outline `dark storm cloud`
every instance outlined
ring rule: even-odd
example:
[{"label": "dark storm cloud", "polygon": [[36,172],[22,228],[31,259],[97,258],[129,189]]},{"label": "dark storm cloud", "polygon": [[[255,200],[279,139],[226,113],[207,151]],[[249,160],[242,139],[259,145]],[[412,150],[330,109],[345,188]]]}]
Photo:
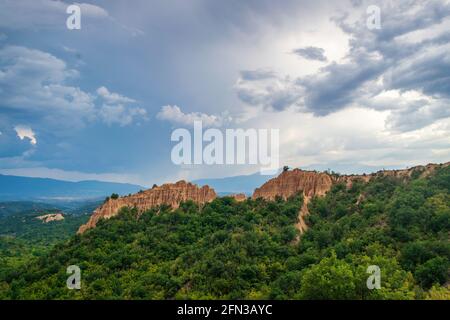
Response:
[{"label": "dark storm cloud", "polygon": [[244,70],[240,72],[241,78],[242,80],[246,80],[251,81],[265,79],[274,78],[276,75],[273,71],[269,70],[263,70],[259,69],[261,70]]},{"label": "dark storm cloud", "polygon": [[270,70],[249,70],[245,71],[241,71],[241,78],[236,82],[235,88],[238,98],[242,101],[250,105],[257,106],[262,106],[267,109],[271,109],[279,111],[283,110],[296,103],[302,94],[302,88],[299,86],[288,77],[282,78],[274,72]]},{"label": "dark storm cloud", "polygon": [[305,88],[306,96],[305,102],[307,107],[317,115],[325,115],[338,110],[348,105],[358,98],[361,93],[361,89],[366,82],[373,80],[385,70],[386,66],[382,61],[374,61],[367,57],[358,57],[357,60],[347,64],[341,64],[333,63],[322,69],[321,74],[299,79],[298,82]]},{"label": "dark storm cloud", "polygon": [[293,53],[299,56],[309,60],[315,60],[323,62],[326,62],[327,60],[324,49],[322,48],[309,46],[309,47],[302,48],[298,48],[294,50],[293,49]]},{"label": "dark storm cloud", "polygon": [[[300,100],[282,99],[276,110],[281,110],[301,100],[305,108],[316,115],[323,116],[351,105],[371,106],[363,102],[385,90],[398,90],[402,92],[413,90],[442,101],[416,100],[402,102],[403,106],[400,110],[395,104],[378,107],[384,110],[394,110],[389,120],[389,127],[402,131],[413,130],[432,123],[437,120],[448,117],[448,113],[444,107],[448,102],[450,95],[450,28],[439,30],[439,25],[450,16],[450,4],[437,1],[406,1],[408,2],[381,3],[382,24],[380,30],[370,30],[366,25],[365,5],[357,4],[364,10],[360,20],[351,23],[347,21],[347,14],[334,19],[342,30],[350,35],[350,50],[344,62],[333,62],[320,69],[318,73],[295,80],[295,85],[285,85],[282,97],[296,97]],[[262,100],[261,91],[252,86],[252,90],[241,90],[237,93],[242,100],[252,104],[271,101],[271,97],[266,94]],[[325,61],[324,51],[320,48],[313,47],[297,48],[294,53],[308,59]],[[300,96],[292,93],[299,92],[299,86],[303,88],[304,95]],[[426,32],[426,36],[414,33]],[[377,82],[382,79],[382,83]]]},{"label": "dark storm cloud", "polygon": [[[340,64],[334,63],[322,69],[320,73],[312,77],[299,80],[307,89],[308,94],[306,98],[307,107],[315,113],[321,115],[338,110],[357,100],[360,95],[360,89],[370,81],[374,81],[380,76],[384,76],[385,81],[383,90],[397,89],[404,91],[413,89],[429,94],[437,94],[448,96],[450,87],[449,75],[450,59],[450,50],[439,46],[446,38],[441,37],[440,41],[427,39],[415,44],[406,44],[399,41],[397,37],[441,23],[443,18],[450,14],[450,5],[435,1],[423,2],[414,1],[415,10],[411,10],[411,3],[396,3],[394,7],[385,6],[381,8],[382,18],[381,30],[369,30],[364,24],[364,19],[353,25],[348,25],[343,22],[339,25],[352,36],[350,43],[352,47],[348,58],[351,62]],[[373,95],[378,94],[379,88],[373,84]]]}]

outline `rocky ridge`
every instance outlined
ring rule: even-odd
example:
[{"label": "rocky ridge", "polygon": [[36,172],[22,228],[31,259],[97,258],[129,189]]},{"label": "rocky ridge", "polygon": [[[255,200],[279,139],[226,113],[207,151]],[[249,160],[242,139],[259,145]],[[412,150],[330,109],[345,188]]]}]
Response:
[{"label": "rocky ridge", "polygon": [[172,184],[170,183],[159,186],[155,186],[152,188],[129,196],[119,197],[115,199],[109,198],[103,205],[96,209],[87,223],[81,226],[78,231],[79,235],[87,230],[95,227],[97,223],[100,219],[108,219],[116,215],[124,207],[135,208],[141,213],[153,207],[164,204],[169,205],[173,208],[177,208],[182,201],[192,200],[200,205],[211,201],[216,198],[216,194],[214,190],[208,186],[199,187],[196,185],[182,180]]},{"label": "rocky ridge", "polygon": [[35,218],[40,220],[44,223],[48,223],[52,221],[59,221],[64,220],[64,216],[60,213],[51,213],[53,214],[49,214],[38,216]]},{"label": "rocky ridge", "polygon": [[282,172],[278,177],[269,180],[254,192],[252,198],[263,198],[267,200],[274,200],[277,196],[286,199],[300,192],[303,194],[303,204],[299,212],[296,228],[302,233],[308,228],[303,218],[309,214],[308,209],[308,204],[312,197],[317,196],[324,196],[331,188],[334,184],[341,183],[345,183],[348,188],[351,187],[352,183],[358,180],[368,182],[376,177],[389,176],[401,179],[406,179],[410,178],[414,175],[423,178],[429,175],[438,168],[449,166],[450,162],[442,164],[430,164],[423,166],[416,166],[408,169],[394,170],[384,170],[369,174],[357,175],[345,175],[333,174],[325,172],[308,171],[297,169]]},{"label": "rocky ridge", "polygon": [[[354,175],[342,175],[325,172],[309,171],[297,169],[282,172],[279,176],[268,181],[254,191],[252,199],[261,198],[273,201],[276,197],[287,198],[301,192],[304,200],[298,216],[296,227],[302,233],[308,229],[304,219],[308,214],[308,204],[314,196],[324,196],[334,184],[343,183],[349,188],[354,181],[361,180],[365,182],[380,176],[390,176],[402,179],[406,179],[416,175],[420,177],[426,177],[438,168],[450,165],[450,161],[443,164],[429,164],[425,166],[418,166],[407,169],[397,170],[383,170],[372,174]],[[79,228],[78,233],[82,233],[89,229],[94,228],[100,219],[108,219],[116,215],[124,207],[135,208],[141,213],[153,207],[164,204],[169,205],[173,208],[177,208],[182,201],[191,200],[201,205],[214,200],[217,196],[215,190],[206,185],[201,187],[185,181],[179,181],[173,184],[165,184],[128,196],[113,199],[109,198],[104,204],[95,210],[88,222]],[[239,201],[244,201],[246,198],[245,194],[229,195]]]}]

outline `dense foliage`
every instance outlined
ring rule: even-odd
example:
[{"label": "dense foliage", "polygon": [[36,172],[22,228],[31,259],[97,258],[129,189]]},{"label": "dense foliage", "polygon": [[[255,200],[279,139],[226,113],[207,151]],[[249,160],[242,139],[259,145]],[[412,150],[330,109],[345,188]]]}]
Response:
[{"label": "dense foliage", "polygon": [[41,220],[36,218],[39,216],[52,213],[57,213],[60,211],[54,210],[48,210],[37,213],[35,212],[7,215],[9,216],[0,217],[0,237],[5,238],[11,237],[17,239],[23,240],[31,244],[40,244],[45,245],[54,244],[56,241],[66,239],[75,233],[80,225],[86,222],[90,218],[86,215],[74,215],[70,214],[64,215],[64,220],[45,223]]},{"label": "dense foliage", "polygon": [[[414,175],[411,180],[404,181],[390,177],[380,177],[368,183],[355,183],[348,190],[344,185],[336,184],[325,197],[313,199],[309,206],[308,231],[300,236],[294,227],[302,200],[301,196],[271,202],[260,199],[239,202],[227,197],[217,199],[201,208],[191,202],[185,202],[176,211],[164,206],[153,209],[140,215],[133,209],[124,209],[117,217],[101,221],[96,228],[58,244],[49,253],[34,259],[22,267],[0,274],[0,297],[16,299],[213,299],[221,298],[240,299],[450,299],[450,294],[447,288],[450,254],[449,234],[450,226],[450,168],[444,168],[425,180]],[[67,290],[66,285],[66,267],[77,264],[82,270],[82,290]],[[368,290],[366,283],[369,275],[366,270],[372,264],[381,269],[381,289]]]},{"label": "dense foliage", "polygon": [[34,209],[18,213],[9,213],[0,217],[0,279],[9,274],[25,266],[38,257],[44,256],[52,249],[54,244],[69,238],[75,233],[79,226],[87,221],[88,216],[84,215],[65,215],[65,220],[46,223],[36,218],[38,216],[59,211],[55,209],[39,210]]}]

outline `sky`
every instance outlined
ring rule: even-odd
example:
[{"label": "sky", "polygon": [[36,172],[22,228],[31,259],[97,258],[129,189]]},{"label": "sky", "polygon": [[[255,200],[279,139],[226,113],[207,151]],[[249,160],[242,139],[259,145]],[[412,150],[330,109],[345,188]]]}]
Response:
[{"label": "sky", "polygon": [[[280,164],[292,167],[330,169],[345,173],[369,172],[383,168],[400,168],[433,162],[440,163],[450,161],[450,1],[380,1],[222,0],[106,1],[89,1],[77,3],[81,11],[81,30],[67,29],[67,7],[74,3],[52,0],[0,0],[0,173],[72,180],[98,180],[135,183],[146,186],[156,183],[251,174],[259,170],[256,165],[175,165],[171,160],[171,133],[177,128],[191,128],[194,120],[201,120],[207,126],[221,129],[231,128],[280,129]],[[370,5],[380,9],[379,28],[369,28],[367,22],[371,17]]]}]

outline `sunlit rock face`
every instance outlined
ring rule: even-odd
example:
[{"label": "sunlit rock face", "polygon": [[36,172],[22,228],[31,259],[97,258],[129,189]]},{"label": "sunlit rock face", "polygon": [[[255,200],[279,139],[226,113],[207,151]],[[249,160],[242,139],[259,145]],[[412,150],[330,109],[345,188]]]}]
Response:
[{"label": "sunlit rock face", "polygon": [[177,183],[171,184],[164,184],[129,196],[121,197],[114,199],[109,199],[101,206],[95,210],[88,222],[79,228],[78,233],[82,233],[91,228],[94,228],[100,219],[107,219],[116,215],[122,207],[136,208],[141,213],[153,207],[160,205],[169,205],[173,208],[178,208],[181,202],[191,200],[200,205],[211,201],[216,198],[216,194],[214,190],[208,186],[198,187],[197,185],[183,181],[178,181]]},{"label": "sunlit rock face", "polygon": [[275,200],[276,196],[286,199],[299,193],[303,194],[303,204],[299,212],[296,228],[302,233],[308,229],[304,219],[309,213],[308,208],[308,204],[312,197],[317,196],[324,196],[331,188],[336,183],[344,183],[349,189],[355,181],[359,181],[368,182],[372,179],[382,176],[388,176],[400,179],[410,179],[414,174],[418,177],[424,178],[432,173],[439,168],[449,166],[450,162],[442,164],[430,164],[423,166],[418,166],[407,169],[397,170],[383,170],[375,173],[359,175],[338,175],[325,172],[307,171],[296,169],[289,171],[285,171],[275,178],[271,179],[255,190],[252,197],[253,199],[262,198],[268,200]]},{"label": "sunlit rock face", "polygon": [[[443,164],[432,164],[400,170],[387,170],[365,175],[337,175],[324,172],[308,171],[297,169],[283,172],[279,176],[268,181],[254,191],[252,198],[263,198],[267,200],[274,200],[278,196],[286,199],[300,192],[304,197],[304,203],[300,211],[297,227],[301,232],[305,231],[307,227],[303,219],[308,213],[307,203],[313,196],[324,196],[335,183],[345,183],[346,187],[351,187],[352,183],[357,180],[367,182],[378,176],[390,176],[408,180],[415,172],[420,177],[426,177],[438,168],[449,165],[450,163]],[[114,199],[109,199],[101,206],[95,210],[88,222],[79,228],[78,233],[82,233],[89,229],[94,228],[100,219],[107,219],[116,215],[124,207],[135,208],[141,213],[153,207],[165,204],[177,209],[182,201],[192,200],[200,205],[213,201],[217,196],[214,190],[208,186],[199,187],[183,180],[173,184],[166,184],[131,195]],[[244,201],[246,198],[245,194],[235,194],[230,196],[239,201]]]},{"label": "sunlit rock face", "polygon": [[273,200],[278,196],[279,196],[285,199],[296,194],[301,191],[306,196],[324,195],[331,187],[333,183],[332,177],[326,173],[320,173],[312,171],[305,171],[298,169],[293,169],[295,170],[282,172],[279,176],[268,181],[259,188],[256,189],[252,197],[255,199],[260,197],[269,200]]},{"label": "sunlit rock face", "polygon": [[325,195],[335,183],[345,183],[347,187],[351,187],[353,182],[359,180],[364,182],[368,182],[375,177],[388,176],[404,179],[411,178],[414,173],[419,177],[423,178],[429,175],[437,169],[443,167],[449,166],[450,162],[441,164],[430,164],[423,166],[418,166],[407,169],[395,170],[383,170],[375,173],[360,175],[336,175],[325,172],[307,171],[296,169],[281,173],[278,177],[271,179],[255,190],[252,197],[254,199],[261,197],[267,200],[273,200],[278,196],[285,199],[300,192],[306,197],[321,196]]},{"label": "sunlit rock face", "polygon": [[43,215],[36,217],[38,219],[45,223],[48,223],[54,221],[59,221],[64,220],[64,216],[60,213],[52,213],[54,214],[49,214]]}]

